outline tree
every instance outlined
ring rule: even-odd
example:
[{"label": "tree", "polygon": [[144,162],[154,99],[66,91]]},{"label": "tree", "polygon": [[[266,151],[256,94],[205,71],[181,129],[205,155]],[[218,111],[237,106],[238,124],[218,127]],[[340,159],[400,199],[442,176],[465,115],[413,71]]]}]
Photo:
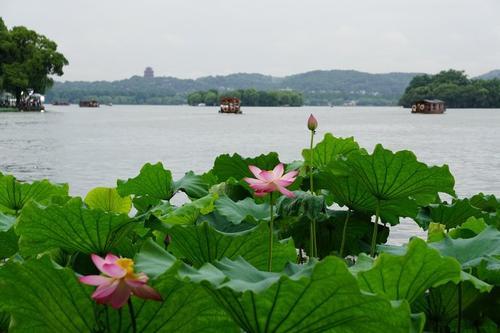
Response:
[{"label": "tree", "polygon": [[26,28],[21,26],[12,28],[9,32],[0,18],[0,73],[3,89],[13,94],[19,104],[22,93],[26,93],[29,89],[33,89],[35,92],[42,93],[54,83],[51,75],[63,76],[63,67],[69,63],[62,53],[57,52],[57,44],[46,37]]}]

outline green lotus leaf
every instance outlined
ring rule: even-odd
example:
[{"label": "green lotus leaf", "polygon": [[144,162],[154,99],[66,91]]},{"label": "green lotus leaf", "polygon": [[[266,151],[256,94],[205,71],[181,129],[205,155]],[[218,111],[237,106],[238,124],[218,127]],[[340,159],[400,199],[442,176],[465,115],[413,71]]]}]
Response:
[{"label": "green lotus leaf", "polygon": [[177,263],[177,259],[163,248],[152,240],[148,238],[144,243],[139,252],[135,257],[135,267],[136,271],[145,273],[151,278],[156,278],[170,269]]},{"label": "green lotus leaf", "polygon": [[117,190],[114,188],[98,187],[91,190],[87,195],[84,200],[84,201],[90,208],[95,209],[101,209],[107,212],[121,213],[128,214],[132,207],[132,200],[130,196],[123,197],[119,195]]},{"label": "green lotus leaf", "polygon": [[124,197],[129,195],[140,196],[146,196],[160,200],[169,200],[173,195],[173,179],[170,171],[163,168],[163,163],[159,162],[155,164],[146,163],[141,169],[139,175],[134,178],[130,178],[126,181],[122,180],[117,180],[117,189],[119,194]]},{"label": "green lotus leaf", "polygon": [[[368,189],[365,185],[354,177],[344,176],[337,176],[328,170],[319,174],[322,184],[322,188],[327,190],[331,194],[333,201],[341,206],[345,206],[352,210],[364,213],[375,214],[377,205],[377,199]],[[413,199],[407,198],[399,198],[380,202],[380,216],[383,221],[392,225],[399,224],[399,217],[415,217],[417,213],[418,209],[417,203]]]},{"label": "green lotus leaf", "polygon": [[152,280],[152,286],[163,296],[163,302],[142,301],[134,298],[134,307],[139,310],[137,320],[138,332],[211,332],[215,333],[222,332],[238,332],[235,325],[232,321],[205,290],[199,285],[179,281],[176,277],[178,270],[183,264],[151,239],[145,242],[139,253],[135,257],[136,271],[146,273]]},{"label": "green lotus leaf", "polygon": [[[486,293],[490,291],[492,286],[485,283],[466,273],[462,272],[461,285],[458,287],[457,284],[450,282],[435,288],[431,288],[428,293],[420,296],[412,305],[413,312],[423,312],[427,319],[427,331],[431,330],[436,331],[445,330],[450,324],[454,320],[458,317],[460,302],[462,311],[466,311],[473,306],[474,302],[480,298],[482,293]],[[459,302],[459,287],[461,289],[461,299]]]},{"label": "green lotus leaf", "polygon": [[425,230],[427,230],[429,222],[439,223],[445,225],[447,229],[454,228],[464,223],[471,217],[481,217],[481,210],[471,205],[468,199],[461,199],[459,200],[455,200],[450,204],[447,203],[433,204],[423,208],[422,211],[415,220]]},{"label": "green lotus leaf", "polygon": [[4,258],[10,257],[18,251],[18,238],[14,231],[13,227],[15,223],[16,219],[15,217],[10,215],[6,215],[0,212],[0,260]]},{"label": "green lotus leaf", "polygon": [[280,216],[289,217],[306,218],[310,220],[317,220],[325,218],[326,208],[324,197],[311,194],[310,192],[296,191],[294,198],[283,197],[280,201],[277,209]]},{"label": "green lotus leaf", "polygon": [[198,199],[207,195],[208,194],[209,184],[204,177],[199,175],[196,175],[191,171],[187,173],[181,178],[173,183],[173,189],[174,193],[178,191],[185,192],[189,197],[194,199]]},{"label": "green lotus leaf", "polygon": [[68,195],[68,184],[53,184],[46,180],[36,181],[32,183],[26,183],[16,180],[16,178],[10,175],[4,175],[0,174],[0,212],[2,211],[9,214],[17,215],[22,210],[25,205],[31,201],[36,201],[40,203],[47,203],[52,196],[64,196]]},{"label": "green lotus leaf", "polygon": [[18,247],[18,236],[15,234],[14,229],[12,229],[6,232],[0,232],[0,260],[11,256],[18,252],[19,248]]},{"label": "green lotus leaf", "polygon": [[63,269],[55,267],[48,257],[44,257],[38,260],[30,260],[23,263],[10,262],[0,269],[0,309],[12,314],[12,323],[9,331],[26,333],[33,332],[47,333],[60,332],[89,332],[94,331],[96,321],[93,302],[90,297],[90,287],[85,286],[78,282],[74,273],[68,268]]},{"label": "green lotus leaf", "polygon": [[[345,211],[328,211],[328,218],[320,220],[317,224],[317,242],[318,254],[320,258],[339,253],[342,239],[343,229],[347,212]],[[362,252],[366,252],[370,250],[370,244],[373,228],[373,224],[369,215],[360,214],[355,212],[350,214],[349,221],[347,225],[344,255],[357,255]],[[307,218],[294,217],[292,218],[279,219],[279,223],[284,225],[284,235],[294,238],[296,248],[301,248],[308,252],[310,248],[310,220]],[[389,233],[389,227],[378,224],[377,240],[377,244],[386,243]]]},{"label": "green lotus leaf", "polygon": [[458,238],[471,238],[479,234],[488,227],[482,218],[471,217],[467,219],[468,220],[459,226],[449,231],[449,236],[455,239]]},{"label": "green lotus leaf", "polygon": [[[178,332],[235,333],[239,332],[237,327],[226,313],[220,307],[207,292],[203,287],[195,284],[179,281],[176,277],[176,271],[172,269],[157,278],[151,282],[152,287],[160,293],[163,298],[163,302],[145,301],[133,297],[134,308],[138,309],[136,318],[137,326],[137,332],[159,332],[163,333]],[[131,332],[131,325],[121,325],[127,328],[127,332]]]},{"label": "green lotus leaf", "polygon": [[477,273],[479,278],[497,286],[500,286],[500,254],[495,256],[490,256],[481,262],[481,263],[477,268]]},{"label": "green lotus leaf", "polygon": [[168,224],[194,224],[200,216],[211,213],[215,208],[215,202],[218,198],[218,194],[210,194],[204,197],[185,204],[176,209],[169,205],[162,205],[167,209],[161,209],[162,206],[156,207],[153,213],[159,220]]},{"label": "green lotus leaf", "polygon": [[465,270],[479,266],[482,261],[488,261],[489,258],[500,255],[500,231],[493,226],[489,226],[473,238],[463,239],[454,239],[448,236],[443,241],[430,243],[429,246],[439,250],[440,253],[445,256],[449,256],[457,259]]},{"label": "green lotus leaf", "polygon": [[454,179],[446,165],[441,167],[430,167],[418,161],[413,153],[409,151],[400,151],[395,153],[382,147],[382,145],[377,145],[372,154],[364,154],[357,152],[352,153],[342,162],[350,171],[350,176],[364,185],[369,192],[379,201],[386,201],[412,198],[416,199],[419,205],[423,205],[428,204],[435,199],[436,195],[440,192],[455,195],[454,188]]},{"label": "green lotus leaf", "polygon": [[437,223],[430,222],[428,227],[427,234],[427,241],[430,242],[434,242],[443,240],[446,236],[446,226],[441,224]]},{"label": "green lotus leaf", "polygon": [[133,225],[132,220],[126,215],[91,209],[85,206],[80,198],[74,198],[67,202],[64,206],[52,205],[46,207],[33,202],[28,204],[23,210],[20,216],[15,230],[20,236],[19,246],[22,254],[29,256],[37,254],[51,249],[60,248],[69,251],[79,251],[87,254],[96,253],[105,254]]},{"label": "green lotus leaf", "polygon": [[[315,145],[313,157],[313,167],[321,169],[328,168],[334,160],[335,161],[339,156],[346,156],[355,151],[360,151],[360,148],[357,142],[355,142],[353,137],[345,138],[334,137],[331,133],[326,133],[322,141]],[[303,149],[302,155],[307,165],[311,165],[311,153],[310,149]]]},{"label": "green lotus leaf", "polygon": [[0,233],[9,231],[15,223],[16,219],[16,217],[9,215],[3,214],[1,211],[0,214]]},{"label": "green lotus leaf", "polygon": [[[268,243],[269,231],[267,223],[262,223],[253,229],[247,231],[232,233],[225,233],[218,231],[211,227],[206,222],[199,225],[177,225],[171,228],[169,232],[172,240],[168,248],[176,257],[186,259],[195,266],[199,267],[208,262],[212,263],[225,257],[234,259],[240,256],[242,257],[255,267],[263,270],[267,269]],[[296,252],[292,239],[280,241],[275,239],[273,246],[273,271],[281,271],[287,262],[296,260]]]},{"label": "green lotus leaf", "polygon": [[498,210],[500,209],[500,198],[497,198],[493,195],[486,195],[482,193],[480,193],[471,197],[470,200],[471,205],[480,209],[487,212],[494,213]]},{"label": "green lotus leaf", "polygon": [[249,219],[253,221],[265,220],[269,220],[270,216],[270,207],[268,203],[258,204],[252,198],[248,198],[235,202],[226,196],[222,196],[214,203],[218,213],[230,222],[234,224],[238,224]]},{"label": "green lotus leaf", "polygon": [[230,178],[240,180],[246,177],[254,177],[247,167],[250,165],[254,165],[264,170],[272,170],[279,162],[278,153],[272,152],[266,155],[262,154],[254,158],[244,158],[238,154],[228,155],[230,154],[225,154],[218,156],[215,160],[213,168],[210,172],[218,178],[219,182],[223,182]]},{"label": "green lotus leaf", "polygon": [[259,271],[241,258],[234,261],[224,259],[214,265],[208,263],[198,270],[186,267],[179,272],[180,277],[202,284],[240,327],[244,332],[287,332],[291,333],[306,332],[409,332],[411,324],[409,305],[405,302],[394,304],[379,296],[366,294],[361,292],[354,278],[342,260],[334,257],[328,257],[320,262],[312,262],[304,266],[291,264],[281,273],[274,273]]},{"label": "green lotus leaf", "polygon": [[453,282],[457,283],[460,279],[461,270],[460,265],[455,259],[447,257],[442,257],[439,252],[431,248],[422,240],[418,238],[414,238],[410,242],[404,255],[395,255],[387,253],[383,253],[375,259],[372,267],[368,270],[363,271],[354,269],[361,288],[362,289],[379,295],[383,295],[391,300],[406,300],[411,304],[429,288],[438,286],[449,282]]}]

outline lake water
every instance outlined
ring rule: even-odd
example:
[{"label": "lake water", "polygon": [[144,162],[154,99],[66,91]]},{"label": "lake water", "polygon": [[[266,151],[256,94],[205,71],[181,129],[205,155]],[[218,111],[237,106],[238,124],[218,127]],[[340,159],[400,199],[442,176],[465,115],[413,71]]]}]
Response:
[{"label": "lake water", "polygon": [[[377,142],[392,150],[411,149],[424,163],[440,165],[447,163],[455,176],[457,193],[462,197],[481,192],[500,195],[500,110],[448,110],[444,115],[411,115],[409,110],[395,107],[360,107],[244,108],[243,115],[219,115],[216,108],[179,106],[103,106],[97,109],[83,108],[73,106],[48,106],[46,113],[0,113],[0,172],[13,174],[23,180],[46,178],[56,182],[68,182],[72,195],[83,195],[92,188],[98,186],[115,186],[118,178],[124,179],[135,176],[144,163],[162,161],[165,167],[171,169],[176,180],[189,170],[201,173],[211,168],[214,158],[219,154],[237,152],[244,156],[252,156],[271,151],[277,151],[282,161],[287,162],[301,158],[300,151],[308,145],[309,135],[305,125],[309,114],[314,113],[319,122],[317,142],[326,131],[342,137],[353,136],[363,146],[371,150]],[[405,221],[391,233],[391,242],[399,243],[411,234],[421,234],[412,222]]]}]

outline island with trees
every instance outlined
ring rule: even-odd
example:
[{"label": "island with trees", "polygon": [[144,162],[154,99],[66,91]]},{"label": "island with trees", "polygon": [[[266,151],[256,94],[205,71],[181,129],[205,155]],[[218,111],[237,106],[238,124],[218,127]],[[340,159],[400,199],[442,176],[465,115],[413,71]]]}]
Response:
[{"label": "island with trees", "polygon": [[189,105],[196,106],[202,104],[209,106],[218,106],[220,98],[227,97],[240,98],[242,106],[302,106],[304,103],[302,94],[298,92],[289,90],[271,91],[258,91],[255,89],[238,89],[240,90],[218,92],[217,90],[199,91],[191,93],[187,96],[187,101]]},{"label": "island with trees", "polygon": [[463,71],[451,70],[446,70],[434,75],[420,75],[413,78],[400,99],[399,104],[405,107],[410,107],[415,101],[425,99],[436,99],[443,100],[448,108],[500,108],[500,79],[496,78],[490,79],[470,79],[465,75]]},{"label": "island with trees", "polygon": [[129,78],[111,81],[64,81],[56,81],[51,89],[47,91],[46,98],[48,102],[61,101],[76,103],[81,100],[97,100],[102,103],[141,105],[142,104],[159,105],[175,105],[186,104],[188,95],[194,92],[211,90],[224,91],[231,91],[253,89],[260,91],[283,91],[290,90],[302,93],[304,105],[322,106],[351,104],[364,105],[395,106],[411,80],[418,73],[395,73],[375,74],[349,70],[318,70],[280,77],[253,73],[237,73],[225,75],[206,76],[194,79],[180,78],[169,76],[157,76],[150,78],[136,75]]},{"label": "island with trees", "polygon": [[34,93],[38,93],[43,94],[54,82],[52,76],[59,76],[63,75],[63,67],[68,64],[68,60],[61,53],[57,51],[57,44],[53,41],[42,35],[34,31],[22,26],[16,26],[9,30],[0,17],[0,92],[3,96],[2,101],[7,101],[10,105],[3,105],[8,107],[13,106],[9,103],[15,99],[15,106],[19,109],[25,109],[30,107],[30,96]]}]

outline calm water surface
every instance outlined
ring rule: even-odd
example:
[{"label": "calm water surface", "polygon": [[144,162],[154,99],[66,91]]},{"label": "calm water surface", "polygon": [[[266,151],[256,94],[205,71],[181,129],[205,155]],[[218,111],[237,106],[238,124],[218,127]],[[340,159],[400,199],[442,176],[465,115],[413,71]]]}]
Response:
[{"label": "calm water surface", "polygon": [[[443,115],[413,115],[401,108],[381,107],[360,107],[244,108],[244,115],[220,115],[216,108],[177,106],[118,106],[87,109],[76,106],[48,106],[46,113],[0,113],[0,172],[13,174],[20,179],[29,180],[44,178],[57,182],[69,182],[72,195],[83,195],[92,188],[98,186],[115,186],[116,180],[135,176],[144,163],[162,161],[178,179],[187,171],[203,172],[211,168],[214,158],[219,154],[237,152],[244,156],[252,156],[270,151],[278,151],[283,162],[299,159],[301,150],[309,143],[306,121],[309,114],[314,113],[319,122],[318,141],[326,131],[339,136],[354,136],[362,146],[371,149],[379,142],[393,150],[409,149],[415,152],[420,160],[430,164],[448,164],[456,179],[458,195],[466,196],[481,192],[500,195],[500,110],[449,110]],[[418,232],[413,223],[406,221],[396,228],[390,242],[399,242]]]}]

